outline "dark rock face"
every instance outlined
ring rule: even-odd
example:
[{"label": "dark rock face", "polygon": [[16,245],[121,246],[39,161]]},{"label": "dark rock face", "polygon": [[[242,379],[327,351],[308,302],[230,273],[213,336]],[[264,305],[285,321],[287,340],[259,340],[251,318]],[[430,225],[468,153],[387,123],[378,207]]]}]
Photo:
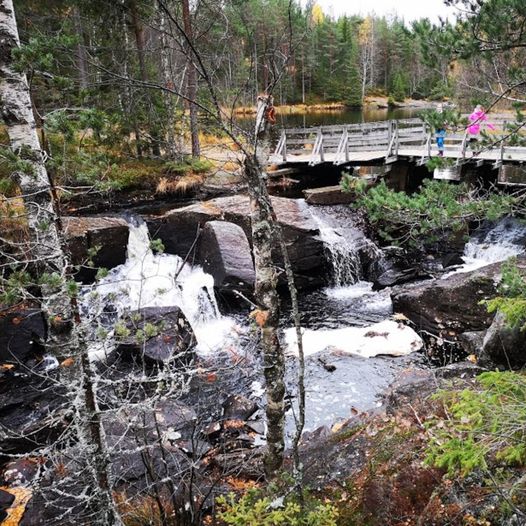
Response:
[{"label": "dark rock face", "polygon": [[[138,481],[148,476],[148,471],[153,468],[155,473],[164,474],[167,469],[171,470],[180,469],[186,464],[184,452],[175,446],[191,439],[196,422],[195,411],[178,401],[165,399],[158,402],[153,408],[125,407],[115,413],[104,421],[104,425],[108,447],[111,452],[112,467],[118,484],[128,481]],[[139,449],[138,444],[150,444],[155,446],[148,449],[147,456]],[[167,464],[163,464],[163,455]]]},{"label": "dark rock face", "polygon": [[11,505],[15,501],[15,496],[1,489],[0,490],[0,521],[3,521],[8,515],[6,511]]},{"label": "dark rock face", "polygon": [[466,354],[478,356],[480,353],[486,332],[487,331],[471,331],[463,333],[459,335],[459,339],[460,343]]},{"label": "dark rock face", "polygon": [[373,286],[374,290],[379,290],[383,288],[399,285],[420,279],[426,279],[431,276],[418,268],[413,268],[401,270],[393,268],[382,273],[374,282]]},{"label": "dark rock face", "polygon": [[400,289],[395,289],[392,294],[392,298],[395,311],[403,314],[416,324],[417,329],[422,329],[449,340],[458,340],[459,334],[469,331],[478,331],[483,330],[490,326],[494,315],[488,313],[485,305],[479,303],[496,295],[496,284],[499,278],[502,263],[496,263],[471,272],[454,274],[446,278],[429,281]]},{"label": "dark rock face", "polygon": [[230,395],[223,404],[224,411],[223,416],[226,419],[248,420],[258,409],[258,405],[253,401],[246,398],[240,395]]},{"label": "dark rock face", "polygon": [[[125,220],[119,218],[101,217],[64,217],[63,222],[67,243],[73,265],[82,265],[74,278],[85,283],[93,282],[98,268],[103,267],[109,269],[113,268],[125,262],[129,231],[129,227]],[[92,259],[94,267],[90,267],[87,263],[90,249],[94,251],[95,247],[101,247]]]},{"label": "dark rock face", "polygon": [[[227,221],[235,224],[242,228],[247,238],[251,240],[250,202],[248,196],[236,195],[198,203],[182,208],[173,210],[161,216],[147,220],[148,227],[153,238],[160,238],[168,252],[185,257],[193,247],[199,227],[210,221]],[[324,283],[325,263],[323,242],[318,237],[318,228],[311,215],[305,202],[301,200],[272,197],[273,206],[287,245],[293,269],[300,287],[316,286]],[[276,263],[282,265],[280,250],[276,247]]]},{"label": "dark rock face", "polygon": [[37,350],[39,340],[45,340],[46,329],[44,319],[40,310],[33,308],[29,308],[24,310],[10,311],[0,317],[0,363],[11,362],[11,363],[24,362]]},{"label": "dark rock face", "polygon": [[348,204],[355,200],[355,196],[350,192],[343,192],[341,186],[337,185],[335,186],[331,186],[304,190],[305,199],[308,204],[317,205],[327,205]]},{"label": "dark rock face", "polygon": [[500,367],[509,368],[519,368],[526,365],[526,333],[518,328],[511,328],[507,326],[503,313],[497,313],[493,322],[487,331],[484,339],[478,361],[481,365],[488,366],[496,365]]},{"label": "dark rock face", "polygon": [[[175,307],[153,307],[145,308],[130,314],[130,318],[126,324],[128,334],[121,336],[117,335],[118,341],[116,350],[124,356],[135,357],[143,356],[148,362],[161,364],[174,361],[177,365],[187,365],[193,358],[193,348],[196,342],[194,334],[190,324],[181,310]],[[140,336],[137,335],[137,331],[141,331]]]},{"label": "dark rock face", "polygon": [[[65,412],[59,411],[64,402],[64,388],[56,385],[54,380],[34,375],[5,375],[0,381],[0,452],[7,454],[17,454],[32,451],[38,443],[49,443],[55,439],[65,426]],[[49,415],[55,411],[55,418],[49,423]]]},{"label": "dark rock face", "polygon": [[255,274],[249,242],[242,228],[230,222],[210,221],[204,227],[199,242],[198,257],[205,271],[213,276],[215,287],[225,290],[235,289],[239,290],[252,289],[255,281]]}]

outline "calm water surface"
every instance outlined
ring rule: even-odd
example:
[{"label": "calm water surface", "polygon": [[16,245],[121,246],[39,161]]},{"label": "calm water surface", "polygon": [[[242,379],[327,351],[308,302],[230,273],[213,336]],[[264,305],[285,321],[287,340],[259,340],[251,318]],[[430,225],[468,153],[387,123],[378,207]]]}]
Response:
[{"label": "calm water surface", "polygon": [[[368,108],[361,110],[354,110],[315,112],[302,113],[280,114],[276,116],[277,122],[274,129],[297,127],[310,127],[324,125],[353,124],[365,122],[371,122],[388,120],[393,119],[417,118],[422,112],[422,108],[372,109]],[[253,126],[254,116],[240,116],[237,121],[242,125]]]}]

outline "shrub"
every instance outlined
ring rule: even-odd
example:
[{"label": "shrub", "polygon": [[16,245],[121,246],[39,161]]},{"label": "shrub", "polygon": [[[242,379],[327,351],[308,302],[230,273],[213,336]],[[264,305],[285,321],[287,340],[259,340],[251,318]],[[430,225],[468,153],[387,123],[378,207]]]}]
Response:
[{"label": "shrub", "polygon": [[309,500],[303,507],[292,497],[287,498],[279,497],[274,499],[263,495],[262,490],[252,489],[237,500],[234,494],[218,497],[217,502],[220,508],[218,516],[222,524],[236,526],[336,526],[337,510],[330,504],[323,504],[315,500]]},{"label": "shrub", "polygon": [[377,228],[379,234],[384,240],[393,244],[406,244],[411,248],[421,247],[426,244],[446,240],[450,236],[466,230],[470,222],[486,219],[494,220],[512,213],[525,196],[524,194],[506,195],[502,193],[486,193],[471,189],[465,184],[454,185],[441,180],[426,180],[418,193],[410,195],[404,192],[397,192],[388,188],[384,181],[361,195],[356,206],[365,208],[370,220]]},{"label": "shrub", "polygon": [[516,258],[511,258],[502,266],[502,277],[498,289],[499,296],[485,302],[489,312],[501,311],[507,323],[510,327],[520,327],[521,331],[526,331],[526,282],[523,274],[516,264]]},{"label": "shrub", "polygon": [[446,469],[451,476],[457,472],[466,475],[476,468],[486,468],[490,460],[508,465],[525,465],[526,458],[526,375],[512,372],[486,372],[479,376],[475,387],[458,391],[441,391],[436,396],[443,401],[448,417],[447,419],[433,419],[428,427],[432,437],[428,450],[427,463]]}]

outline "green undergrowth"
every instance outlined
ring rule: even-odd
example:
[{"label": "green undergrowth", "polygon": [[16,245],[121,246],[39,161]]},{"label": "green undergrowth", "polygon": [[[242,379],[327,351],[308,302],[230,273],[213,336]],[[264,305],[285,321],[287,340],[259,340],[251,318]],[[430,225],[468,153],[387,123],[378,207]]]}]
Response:
[{"label": "green undergrowth", "polygon": [[507,324],[511,327],[519,327],[522,331],[526,331],[526,281],[524,271],[517,267],[517,258],[511,258],[502,266],[502,277],[498,289],[498,295],[494,298],[485,302],[490,313],[499,311],[503,314]]},{"label": "green undergrowth", "polygon": [[431,465],[445,469],[451,477],[457,474],[465,476],[476,469],[487,469],[490,465],[523,466],[526,461],[526,374],[511,372],[494,372],[481,373],[474,386],[461,390],[442,390],[435,396],[443,402],[446,416],[433,418],[427,425],[431,437],[426,462]]},{"label": "green undergrowth", "polygon": [[290,493],[281,495],[271,486],[267,489],[252,488],[239,498],[233,493],[226,496],[219,496],[216,502],[219,508],[218,514],[219,524],[225,526],[337,526],[338,511],[331,503],[324,503],[308,495],[301,504],[296,495]]}]

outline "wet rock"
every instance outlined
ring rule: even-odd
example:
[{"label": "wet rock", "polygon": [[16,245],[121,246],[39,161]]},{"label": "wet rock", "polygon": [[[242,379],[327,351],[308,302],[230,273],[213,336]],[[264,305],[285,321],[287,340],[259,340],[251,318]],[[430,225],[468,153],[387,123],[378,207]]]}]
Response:
[{"label": "wet rock", "polygon": [[503,314],[498,311],[493,322],[487,331],[482,346],[478,361],[479,364],[486,366],[496,365],[508,369],[520,368],[526,365],[526,333],[518,328],[512,328],[507,325]]},{"label": "wet rock", "polygon": [[199,241],[198,259],[201,263],[205,271],[214,277],[214,286],[224,291],[233,290],[253,290],[255,275],[250,246],[247,238],[242,228],[232,222],[210,221],[203,228]]},{"label": "wet rock", "polygon": [[243,420],[247,420],[258,410],[258,406],[256,403],[241,395],[230,395],[223,404],[223,416],[225,419],[236,420],[234,419]]},{"label": "wet rock", "polygon": [[483,330],[490,326],[493,316],[481,302],[495,296],[497,283],[500,278],[501,263],[496,263],[471,272],[453,274],[445,278],[424,282],[393,290],[392,295],[393,305],[395,312],[403,314],[415,324],[417,329],[422,329],[447,340],[458,340],[459,335],[464,332]]},{"label": "wet rock", "polygon": [[[10,507],[11,505],[14,501],[15,500],[15,496],[1,489],[0,490],[0,510],[4,510]],[[0,517],[1,519],[1,514]]]},{"label": "wet rock", "polygon": [[36,476],[39,470],[39,464],[38,460],[25,458],[21,458],[6,464],[3,470],[3,478],[6,484],[12,487],[19,486],[25,486],[31,483],[31,482]]},{"label": "wet rock", "polygon": [[470,362],[465,361],[451,364],[444,367],[437,368],[436,373],[437,377],[446,379],[457,378],[473,378],[486,371],[486,369]]},{"label": "wet rock", "polygon": [[434,374],[431,370],[410,368],[400,373],[383,396],[385,403],[387,413],[394,413],[398,408],[403,407],[410,403],[427,398],[437,387]]},{"label": "wet rock", "polygon": [[246,426],[252,431],[260,435],[264,435],[265,433],[265,422],[264,422],[260,420],[256,420],[254,421],[250,421],[246,422]]},{"label": "wet rock", "polygon": [[7,511],[13,503],[16,497],[12,494],[0,489],[0,523],[5,520],[8,516]]},{"label": "wet rock", "polygon": [[158,473],[163,473],[171,469],[178,473],[187,463],[187,454],[177,444],[183,444],[193,439],[197,419],[195,411],[181,402],[176,400],[165,399],[156,403],[153,408],[136,406],[125,407],[114,413],[107,413],[103,422],[108,448],[111,453],[111,458],[114,474],[120,481],[141,480],[146,483],[149,470],[154,469]]},{"label": "wet rock", "polygon": [[[74,278],[84,283],[89,283],[93,281],[99,268],[111,269],[125,262],[129,231],[128,223],[121,218],[105,217],[64,217],[63,221],[67,245],[71,256],[72,263],[80,267]],[[88,260],[91,251],[95,251],[91,265]]]},{"label": "wet rock", "polygon": [[28,308],[23,310],[12,310],[0,316],[0,363],[25,363],[29,357],[42,349],[38,342],[45,339],[46,330],[43,315],[39,309],[32,308]]},{"label": "wet rock", "polygon": [[373,283],[373,290],[380,290],[380,289],[393,286],[411,282],[420,279],[427,279],[431,278],[431,275],[416,268],[415,268],[401,270],[395,269],[390,269],[382,273]]},{"label": "wet rock", "polygon": [[467,355],[472,355],[479,356],[483,343],[486,331],[470,331],[459,334],[459,340],[462,347]]},{"label": "wet rock", "polygon": [[461,252],[457,251],[458,252],[447,252],[441,256],[441,263],[443,268],[460,265],[464,263]]},{"label": "wet rock", "polygon": [[214,455],[211,459],[211,463],[221,471],[223,477],[234,475],[238,478],[252,480],[261,480],[264,475],[264,471],[262,459],[262,452],[257,449],[239,449],[227,453]]},{"label": "wet rock", "polygon": [[[65,399],[65,390],[54,381],[54,371],[50,379],[40,375],[5,375],[0,381],[0,452],[8,454],[19,454],[29,452],[35,448],[35,444],[42,444],[51,443],[64,428],[67,423],[67,414],[63,406]],[[52,413],[54,418],[50,419]]]},{"label": "wet rock", "polygon": [[173,307],[149,307],[131,313],[126,321],[125,329],[121,334],[117,334],[118,342],[116,348],[117,352],[124,356],[135,357],[143,356],[149,363],[163,364],[171,362],[179,366],[184,366],[191,362],[194,356],[193,351],[196,341],[193,331],[188,321],[180,308],[175,306]]},{"label": "wet rock", "polygon": [[355,195],[350,192],[343,192],[342,188],[339,184],[334,186],[330,186],[319,188],[315,188],[304,190],[305,199],[308,204],[315,205],[327,205],[348,204],[355,200]]},{"label": "wet rock", "polygon": [[[167,252],[185,257],[192,249],[199,229],[210,221],[227,221],[235,224],[242,228],[247,238],[251,243],[251,208],[248,196],[236,195],[198,203],[171,211],[161,216],[148,218],[147,223],[151,235],[162,240]],[[323,242],[318,238],[319,230],[309,211],[308,206],[303,200],[272,197],[272,203],[286,242],[294,273],[299,287],[310,287],[323,284],[326,265]],[[283,264],[279,247],[276,247],[275,256],[278,266]]]}]

